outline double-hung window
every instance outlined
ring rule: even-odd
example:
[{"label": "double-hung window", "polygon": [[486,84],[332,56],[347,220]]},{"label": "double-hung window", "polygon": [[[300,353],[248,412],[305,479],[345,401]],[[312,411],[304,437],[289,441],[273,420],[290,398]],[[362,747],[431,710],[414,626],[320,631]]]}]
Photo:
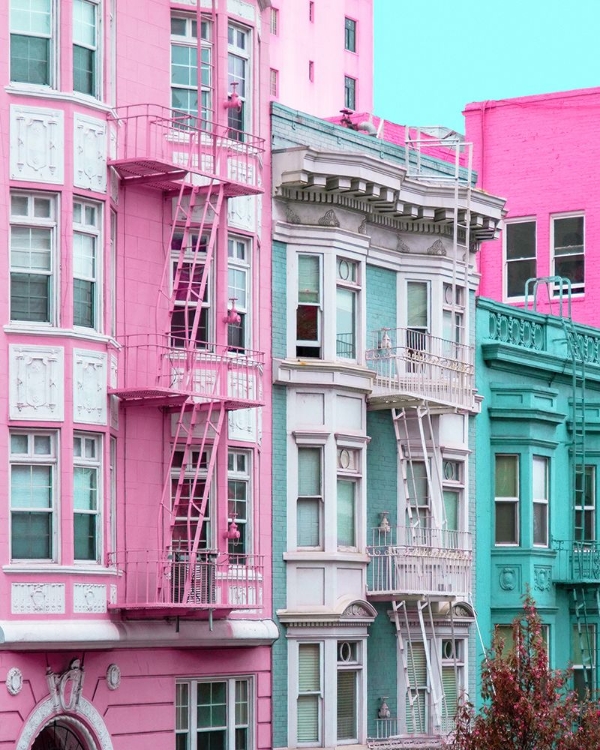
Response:
[{"label": "double-hung window", "polygon": [[428,699],[429,689],[426,650],[427,645],[421,641],[413,641],[406,645],[407,651],[407,661],[409,682],[406,686],[406,729],[409,734],[424,734],[428,732]]},{"label": "double-hung window", "polygon": [[100,207],[96,204],[75,199],[73,209],[73,325],[99,330],[100,324],[100,308],[99,293],[101,286],[99,281],[100,218]]},{"label": "double-hung window", "polygon": [[208,236],[188,233],[188,246],[183,249],[184,233],[176,231],[172,239],[171,252],[174,304],[171,321],[171,344],[176,347],[195,346],[205,348],[209,339],[211,286],[209,277],[204,279],[204,289],[202,289]]},{"label": "double-hung window", "polygon": [[589,465],[585,467],[585,474],[577,473],[576,480],[574,541],[594,541],[596,537],[595,506],[596,488],[596,475],[595,466]]},{"label": "double-hung window", "polygon": [[250,290],[250,244],[248,240],[240,238],[230,237],[228,241],[228,287],[229,309],[237,312],[238,321],[233,321],[228,324],[228,346],[233,350],[243,352],[249,344],[250,332],[249,320]]},{"label": "double-hung window", "polygon": [[53,0],[10,0],[10,81],[49,86],[54,86],[54,41],[55,9]]},{"label": "double-hung window", "polygon": [[422,367],[421,361],[423,357],[420,353],[429,349],[430,316],[429,283],[420,281],[408,281],[406,289],[407,319],[406,344],[407,350],[407,369],[411,372],[420,371]]},{"label": "double-hung window", "polygon": [[233,106],[228,109],[228,117],[229,137],[242,142],[245,138],[244,131],[249,130],[247,123],[249,119],[248,109],[249,105],[249,100],[250,38],[250,32],[238,26],[230,24],[228,28],[228,84],[230,97],[237,96],[237,106]]},{"label": "double-hung window", "polygon": [[323,543],[322,534],[323,493],[322,486],[322,448],[316,447],[298,447],[298,486],[297,509],[297,548],[321,548]]},{"label": "double-hung window", "polygon": [[596,664],[596,640],[597,636],[596,625],[592,624],[572,625],[572,661],[573,687],[582,701],[589,697],[589,691],[593,690],[594,680],[593,669],[598,668]]},{"label": "double-hung window", "polygon": [[408,495],[406,507],[407,519],[407,533],[411,541],[421,544],[427,544],[431,527],[431,507],[429,469],[425,461],[419,460],[408,461],[407,472],[407,485]]},{"label": "double-hung window", "polygon": [[443,525],[446,531],[443,546],[449,548],[461,548],[460,537],[458,533],[461,529],[463,510],[464,478],[464,462],[445,458],[442,463],[443,475],[443,491],[444,513]]},{"label": "double-hung window", "polygon": [[11,320],[49,323],[54,322],[54,273],[56,238],[56,198],[42,193],[32,193],[12,192],[11,197],[10,259],[11,266],[10,285],[10,310]]},{"label": "double-hung window", "polygon": [[337,646],[337,740],[343,742],[353,741],[358,743],[358,716],[359,682],[362,671],[361,660],[361,643],[350,641],[338,641]]},{"label": "double-hung window", "polygon": [[212,511],[210,497],[206,499],[203,522],[200,530],[197,529],[206,485],[209,457],[207,450],[201,453],[200,449],[192,448],[187,451],[182,448],[174,450],[171,467],[172,509],[174,517],[173,536],[172,541],[174,555],[180,553],[184,555],[190,550],[196,536],[198,534],[198,549],[205,550],[211,546],[212,539],[211,528],[211,517]]},{"label": "double-hung window", "polygon": [[461,355],[461,349],[460,345],[464,343],[464,317],[465,305],[464,301],[465,295],[465,287],[455,286],[449,283],[443,283],[443,325],[444,355],[454,359],[459,359]]},{"label": "double-hung window", "polygon": [[230,554],[245,554],[251,552],[251,510],[252,506],[251,489],[251,463],[249,451],[231,450],[228,453],[228,524],[236,523],[239,534],[239,539],[229,539],[228,550]]},{"label": "double-hung window", "polygon": [[356,27],[357,25],[355,20],[345,17],[345,48],[347,51],[356,52]]},{"label": "double-hung window", "polygon": [[539,456],[533,456],[532,466],[533,484],[533,545],[548,547],[548,512],[549,498],[548,489],[549,485],[548,470],[548,466],[549,462],[547,458]]},{"label": "double-hung window", "polygon": [[298,259],[298,294],[296,320],[296,357],[322,358],[322,326],[321,322],[322,302],[322,285],[321,258],[317,255],[299,254]]},{"label": "double-hung window", "polygon": [[270,10],[270,30],[271,34],[275,35],[279,35],[279,10],[272,7]]},{"label": "double-hung window", "polygon": [[519,220],[507,222],[504,232],[505,274],[505,295],[507,299],[520,298],[525,295],[525,286],[528,279],[536,277],[537,273],[536,252],[536,220]]},{"label": "double-hung window", "polygon": [[229,678],[210,681],[190,681],[176,683],[176,750],[253,750],[252,684],[250,679]]},{"label": "double-hung window", "polygon": [[73,0],[73,90],[85,94],[95,97],[99,97],[99,72],[100,68],[99,61],[99,5],[92,0]]},{"label": "double-hung window", "polygon": [[464,685],[464,658],[465,642],[461,639],[442,639],[441,644],[442,688],[444,696],[443,715],[443,730],[450,733],[454,728],[456,715],[458,708],[458,700]]},{"label": "double-hung window", "polygon": [[338,549],[356,548],[358,532],[357,525],[357,505],[360,475],[360,451],[355,449],[338,448],[337,453],[337,543]]},{"label": "double-hung window", "polygon": [[495,545],[519,545],[519,494],[520,490],[519,475],[519,455],[496,454],[495,459]]},{"label": "double-hung window", "polygon": [[344,80],[344,106],[346,109],[355,110],[356,108],[356,79],[345,75]]},{"label": "double-hung window", "polygon": [[207,128],[212,118],[212,68],[211,23],[201,20],[200,59],[200,97],[201,123],[197,122],[199,104],[198,99],[198,36],[197,21],[195,17],[174,14],[171,18],[171,105],[182,127],[186,126]]},{"label": "double-hung window", "polygon": [[[554,275],[570,279],[572,292],[583,293],[585,289],[584,256],[584,215],[571,215],[569,216],[557,216],[552,218],[552,242]],[[555,293],[560,292],[556,288]]]},{"label": "double-hung window", "polygon": [[10,434],[10,488],[11,556],[12,560],[35,559],[51,560],[55,558],[54,540],[57,493],[56,489],[57,439],[56,433],[41,432],[15,432]]},{"label": "double-hung window", "polygon": [[359,270],[357,262],[341,258],[336,258],[337,275],[336,298],[336,357],[350,359],[356,359],[357,315],[357,306],[359,286],[358,274]]},{"label": "double-hung window", "polygon": [[322,678],[321,655],[321,643],[299,643],[298,648],[298,687],[297,710],[297,744],[317,744],[321,742],[322,726]]},{"label": "double-hung window", "polygon": [[73,480],[74,484],[73,495],[74,521],[74,559],[78,561],[96,561],[100,559],[101,508],[102,508],[100,487],[102,474],[101,469],[101,440],[99,436],[83,434],[75,434],[74,439],[73,461],[74,467]]}]

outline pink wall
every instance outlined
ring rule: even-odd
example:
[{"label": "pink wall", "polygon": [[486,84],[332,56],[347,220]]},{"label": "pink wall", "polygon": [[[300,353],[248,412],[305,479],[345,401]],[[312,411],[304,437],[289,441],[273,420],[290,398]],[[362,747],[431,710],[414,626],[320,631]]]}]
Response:
[{"label": "pink wall", "polygon": [[[474,143],[474,167],[478,174],[478,186],[491,193],[506,197],[507,218],[529,217],[537,222],[537,276],[551,275],[550,227],[552,215],[567,212],[582,212],[585,216],[585,293],[573,297],[573,317],[580,322],[600,326],[600,310],[594,293],[600,281],[600,265],[598,261],[598,239],[600,231],[600,197],[597,190],[596,143],[600,105],[600,88],[469,104],[465,110],[467,140]],[[501,238],[484,244],[479,257],[482,276],[479,294],[499,300],[503,300],[503,247]]]},{"label": "pink wall", "polygon": [[[309,0],[274,0],[272,6],[278,10],[279,29],[277,35],[271,34],[271,68],[279,72],[279,94],[273,98],[283,104],[320,117],[328,117],[336,114],[344,106],[344,76],[357,79],[356,111],[373,112],[373,0],[314,0],[314,22],[309,19]],[[357,21],[356,52],[345,51],[344,21],[346,17]],[[314,62],[314,81],[309,80],[309,61]]]}]

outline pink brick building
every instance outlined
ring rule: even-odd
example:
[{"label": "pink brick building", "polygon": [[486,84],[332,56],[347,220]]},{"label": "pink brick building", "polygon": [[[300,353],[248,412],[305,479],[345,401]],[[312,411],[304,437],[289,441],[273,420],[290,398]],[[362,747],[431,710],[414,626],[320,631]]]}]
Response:
[{"label": "pink brick building", "polygon": [[[596,188],[595,162],[597,122],[600,109],[600,88],[594,88],[519,98],[469,104],[465,111],[467,140],[474,143],[474,168],[478,174],[478,186],[488,192],[507,197],[505,226],[499,239],[484,244],[480,257],[481,282],[479,290],[480,295],[523,305],[526,279],[533,277],[561,276],[571,280],[572,311],[575,320],[594,326],[600,325],[600,315],[593,291],[598,287],[600,272],[595,238],[600,234],[600,201]],[[538,308],[543,312],[558,311],[558,287],[550,289],[550,296],[545,286],[538,293]]]}]

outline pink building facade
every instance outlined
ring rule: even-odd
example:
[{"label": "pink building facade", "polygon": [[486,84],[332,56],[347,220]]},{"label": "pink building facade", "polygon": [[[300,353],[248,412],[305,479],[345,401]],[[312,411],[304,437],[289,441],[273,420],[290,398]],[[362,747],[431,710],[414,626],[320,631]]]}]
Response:
[{"label": "pink building facade", "polygon": [[[600,201],[596,188],[595,162],[597,122],[600,109],[600,87],[497,101],[489,101],[470,104],[465,108],[466,138],[474,144],[474,168],[478,174],[478,186],[487,191],[507,198],[504,228],[499,239],[484,244],[480,256],[481,283],[478,292],[484,296],[518,305],[524,304],[527,278],[558,276],[570,280],[570,294],[573,318],[579,322],[595,326],[600,325],[600,314],[594,292],[600,282],[599,255],[595,240],[600,231]],[[557,313],[560,295],[558,282],[539,287],[536,297],[539,311]],[[567,282],[562,285],[566,303]],[[534,289],[530,284],[530,301]]]},{"label": "pink building facade", "polygon": [[3,135],[0,230],[7,282],[0,298],[2,379],[0,587],[0,748],[92,750],[235,748],[271,748],[271,645],[279,633],[271,618],[270,417],[270,227],[268,131],[270,4],[262,0],[195,1],[10,0],[0,36],[0,122]]},{"label": "pink building facade", "polygon": [[320,117],[330,117],[343,108],[371,113],[373,108],[373,0],[273,0],[271,14],[270,66],[269,81],[271,98],[280,103]]}]

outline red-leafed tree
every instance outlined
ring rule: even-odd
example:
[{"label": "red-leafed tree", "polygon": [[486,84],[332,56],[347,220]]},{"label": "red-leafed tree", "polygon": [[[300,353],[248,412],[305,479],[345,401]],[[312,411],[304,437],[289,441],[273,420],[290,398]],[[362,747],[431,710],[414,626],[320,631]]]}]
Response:
[{"label": "red-leafed tree", "polygon": [[472,704],[465,702],[459,707],[454,735],[451,744],[452,750],[598,750],[600,746],[600,706],[596,700],[580,700],[576,693],[568,689],[569,673],[549,669],[547,651],[542,632],[542,624],[533,600],[529,594],[524,598],[524,613],[513,621],[514,645],[509,649],[497,632],[482,671],[482,696],[486,704],[477,715]]}]

